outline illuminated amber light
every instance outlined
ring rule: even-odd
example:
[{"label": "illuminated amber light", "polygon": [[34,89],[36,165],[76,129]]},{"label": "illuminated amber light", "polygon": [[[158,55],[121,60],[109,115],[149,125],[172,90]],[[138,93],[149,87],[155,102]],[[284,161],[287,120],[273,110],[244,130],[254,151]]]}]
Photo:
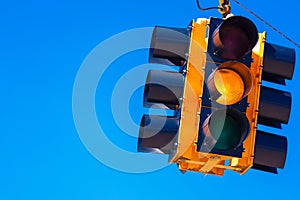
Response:
[{"label": "illuminated amber light", "polygon": [[233,70],[227,69],[220,69],[222,70],[217,70],[214,74],[214,83],[216,88],[218,92],[221,96],[215,100],[217,101],[215,102],[225,105],[231,105],[236,103],[242,99],[244,92],[244,88],[245,88],[243,80],[238,73],[234,72]]},{"label": "illuminated amber light", "polygon": [[217,103],[224,105],[232,105],[237,103],[247,96],[251,90],[253,86],[253,76],[249,68],[242,63],[238,62],[230,61],[231,62],[226,62],[220,65],[208,78],[207,84],[210,94],[211,100]]}]

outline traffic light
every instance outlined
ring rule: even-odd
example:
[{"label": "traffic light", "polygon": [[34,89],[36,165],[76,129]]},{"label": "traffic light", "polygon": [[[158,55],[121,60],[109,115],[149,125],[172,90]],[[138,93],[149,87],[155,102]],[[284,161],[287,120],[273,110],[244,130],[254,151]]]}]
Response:
[{"label": "traffic light", "polygon": [[[287,139],[286,137],[258,130],[256,134],[254,159],[252,168],[273,173],[277,173],[277,168],[284,168],[287,154]],[[287,124],[290,116],[292,100],[290,92],[283,91],[273,88],[263,86],[261,87],[258,118],[258,124],[281,129],[281,124]],[[278,84],[285,84],[285,79],[291,80],[293,76],[295,65],[295,50],[293,49],[269,43],[266,42],[264,46],[264,53],[262,61],[263,63],[262,76],[262,80]]]},{"label": "traffic light", "polygon": [[210,153],[218,155],[228,156],[241,157],[244,150],[243,143],[247,138],[250,132],[250,123],[245,114],[248,106],[247,97],[254,87],[255,79],[250,67],[252,62],[252,50],[257,43],[258,39],[258,32],[255,25],[251,21],[244,17],[238,16],[234,16],[225,20],[216,18],[210,18],[207,52],[207,57],[205,71],[205,79],[204,93],[202,97],[202,107],[201,111],[198,144],[197,151]]},{"label": "traffic light", "polygon": [[[181,107],[181,104],[184,87],[184,76],[182,72],[182,68],[186,63],[186,55],[188,52],[190,38],[188,29],[180,28],[161,27],[157,26],[153,31],[150,50],[149,53],[149,63],[155,63],[176,66],[180,67],[179,68],[178,72],[151,70],[148,73],[144,90],[144,98],[143,103],[145,107],[175,110],[179,111]],[[173,116],[166,116],[144,115],[141,120],[138,143],[138,151],[145,152],[171,154],[175,148],[175,142],[178,134],[180,117],[178,114]]]},{"label": "traffic light", "polygon": [[144,115],[141,122],[138,143],[138,151],[169,154],[169,162],[176,162],[181,172],[192,171],[222,176],[227,168],[244,175],[250,168],[276,173],[278,168],[283,168],[285,163],[287,148],[287,141],[285,137],[266,132],[258,129],[258,124],[281,129],[281,124],[287,124],[289,119],[291,107],[291,93],[264,86],[262,81],[267,81],[279,84],[284,84],[286,79],[292,79],[295,62],[295,50],[266,42],[266,33],[258,33],[257,28],[251,20],[241,16],[232,16],[225,19],[215,18],[194,20],[187,29],[160,27],[155,27],[153,32],[149,57],[149,62],[161,64],[178,66],[178,72],[150,70],[147,77],[144,93],[144,106],[148,107],[174,110],[174,115],[166,116]]}]

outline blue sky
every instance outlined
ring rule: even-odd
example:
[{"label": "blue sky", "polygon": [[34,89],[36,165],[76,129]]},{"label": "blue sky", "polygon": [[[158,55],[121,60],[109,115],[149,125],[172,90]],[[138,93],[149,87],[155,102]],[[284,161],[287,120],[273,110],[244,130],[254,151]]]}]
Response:
[{"label": "blue sky", "polygon": [[[232,198],[255,199],[289,199],[298,195],[298,181],[300,177],[297,167],[300,163],[299,150],[299,128],[300,90],[296,81],[300,81],[300,71],[297,63],[293,81],[288,81],[286,87],[278,87],[292,92],[293,104],[289,126],[283,126],[283,131],[272,131],[288,136],[288,155],[285,168],[275,175],[253,170],[242,176],[229,171],[222,177],[206,176],[195,173],[180,174],[175,164],[151,173],[137,174],[121,172],[106,166],[92,156],[81,141],[74,123],[72,109],[72,95],[74,82],[81,65],[90,52],[103,41],[112,36],[126,30],[157,25],[180,27],[188,26],[190,20],[199,17],[220,16],[217,11],[201,12],[197,10],[195,1],[160,1],[156,0],[148,1],[94,1],[90,0],[82,1],[11,1],[1,2],[0,11],[0,55],[1,67],[0,80],[1,102],[0,179],[0,199],[155,199],[208,199]],[[120,78],[134,67],[148,63],[148,53],[146,49],[132,52],[122,56],[113,62],[103,74],[96,91],[95,105],[98,118],[107,137],[120,148],[135,152],[136,138],[128,135],[114,121],[110,106],[114,88]],[[275,3],[271,0],[250,2],[239,0],[245,5],[296,41],[300,42],[299,29],[296,22],[296,15],[298,11],[298,1],[288,0],[283,3]],[[290,47],[297,48],[240,8],[232,2],[232,10],[234,14],[248,17],[255,22],[260,32],[267,31],[267,41]],[[148,111],[142,107],[142,87],[133,93],[128,105],[132,120],[138,124],[143,113]],[[106,155],[111,156],[113,160],[119,160],[121,167],[131,164],[109,151],[102,151]],[[216,6],[218,1],[202,1],[203,6]],[[123,105],[124,99],[118,97],[115,104]],[[160,66],[145,66],[144,75],[151,67],[156,68]],[[132,127],[132,135],[136,135],[138,130]],[[155,160],[160,163],[165,157]],[[144,163],[130,163],[136,165],[141,165]],[[295,52],[300,55],[299,48]],[[147,77],[138,77],[142,80]]]}]

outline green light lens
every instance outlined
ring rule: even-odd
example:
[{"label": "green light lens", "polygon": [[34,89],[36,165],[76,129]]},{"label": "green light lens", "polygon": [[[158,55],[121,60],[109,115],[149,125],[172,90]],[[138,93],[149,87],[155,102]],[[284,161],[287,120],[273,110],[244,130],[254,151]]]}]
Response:
[{"label": "green light lens", "polygon": [[214,139],[217,141],[214,147],[215,149],[222,150],[228,150],[236,147],[239,143],[241,139],[241,128],[239,123],[233,118],[225,112],[218,112],[213,115],[212,115],[210,119],[209,126],[210,132]]}]

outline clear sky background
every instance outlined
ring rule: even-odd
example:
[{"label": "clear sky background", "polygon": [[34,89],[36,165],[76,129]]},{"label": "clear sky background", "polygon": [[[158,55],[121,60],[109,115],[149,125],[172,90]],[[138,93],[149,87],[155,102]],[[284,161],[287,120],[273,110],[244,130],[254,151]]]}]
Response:
[{"label": "clear sky background", "polygon": [[[201,12],[197,9],[195,0],[185,1],[181,0],[165,1],[160,0],[144,1],[97,1],[93,0],[77,1],[38,1],[34,0],[22,1],[1,1],[0,8],[0,79],[1,103],[0,176],[0,199],[86,199],[90,200],[109,199],[256,199],[297,199],[299,195],[299,183],[300,177],[299,134],[300,90],[299,86],[300,76],[299,65],[297,63],[293,81],[287,81],[287,87],[279,87],[292,92],[293,104],[289,126],[284,126],[282,131],[273,131],[288,136],[288,155],[285,168],[277,175],[251,170],[243,176],[226,170],[225,177],[205,176],[199,173],[187,173],[182,175],[175,164],[154,172],[142,174],[125,173],[110,168],[100,162],[89,153],[79,138],[73,118],[72,109],[72,97],[73,85],[78,71],[83,61],[96,46],[107,38],[126,30],[157,25],[180,27],[186,27],[191,20],[199,17],[220,16],[217,11]],[[136,148],[136,138],[127,135],[115,122],[110,110],[113,87],[123,75],[131,69],[148,61],[148,50],[140,50],[121,57],[109,66],[99,83],[96,96],[96,109],[98,118],[102,123],[106,136],[119,147],[134,152]],[[298,23],[299,3],[295,0],[288,0],[283,2],[267,0],[263,1],[253,0],[254,1],[239,0],[246,6],[298,42],[300,38]],[[260,32],[268,31],[267,41],[295,48],[297,48],[232,2],[232,10],[234,14],[248,17],[255,22]],[[142,89],[140,88],[132,96],[128,107],[133,121],[138,124],[143,113],[148,111],[142,107]],[[202,1],[204,7],[217,6],[218,0]],[[111,154],[113,160],[120,160],[121,165],[127,165],[126,160]],[[119,98],[119,105],[124,104],[123,99]],[[133,135],[137,134],[138,130],[133,130]],[[300,50],[296,49],[298,59]],[[147,71],[150,67],[145,67],[145,76]],[[110,155],[109,151],[101,153]],[[143,80],[147,77],[138,77]]]}]

